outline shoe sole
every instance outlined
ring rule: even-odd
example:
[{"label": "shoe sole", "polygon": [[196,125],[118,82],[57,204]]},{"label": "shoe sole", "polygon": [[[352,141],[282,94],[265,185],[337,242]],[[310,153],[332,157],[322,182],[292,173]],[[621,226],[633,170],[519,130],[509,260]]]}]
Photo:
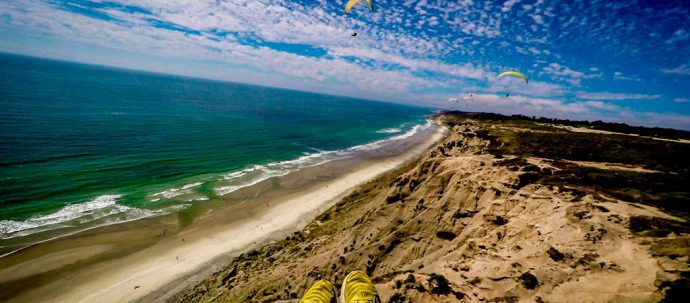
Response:
[{"label": "shoe sole", "polygon": [[339,303],[345,303],[344,292],[345,294],[345,288],[347,281],[347,277],[350,275],[348,274],[345,279],[345,280],[341,286],[340,293],[338,297],[339,299]]}]

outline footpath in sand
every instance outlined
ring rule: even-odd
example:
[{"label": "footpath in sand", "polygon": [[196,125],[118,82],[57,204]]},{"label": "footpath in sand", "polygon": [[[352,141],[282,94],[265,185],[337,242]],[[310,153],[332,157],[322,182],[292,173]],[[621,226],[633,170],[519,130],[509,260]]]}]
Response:
[{"label": "footpath in sand", "polygon": [[[176,287],[187,281],[196,273],[212,266],[220,259],[229,257],[259,243],[282,237],[281,235],[302,228],[322,210],[331,206],[358,185],[372,179],[417,157],[445,135],[446,129],[439,126],[428,139],[400,155],[368,160],[344,175],[271,203],[271,205],[249,208],[233,208],[234,216],[245,217],[229,224],[196,230],[190,230],[164,242],[125,257],[101,263],[81,271],[70,274],[64,279],[12,298],[16,302],[100,302],[161,301],[177,291]],[[11,272],[22,267],[4,269]]]},{"label": "footpath in sand", "polygon": [[[687,272],[690,240],[686,223],[652,207],[610,199],[598,194],[580,194],[567,188],[532,183],[524,177],[527,171],[558,169],[547,165],[541,168],[529,163],[540,159],[522,159],[509,156],[497,157],[486,152],[492,143],[485,139],[486,126],[477,122],[467,122],[453,127],[449,136],[417,161],[361,186],[304,228],[289,237],[244,254],[179,297],[179,302],[296,302],[311,284],[320,279],[327,279],[339,285],[346,274],[353,270],[366,270],[373,279],[384,302],[658,302],[663,296],[664,288],[679,281],[682,272]],[[640,222],[677,227],[675,231],[660,237],[644,237],[630,230]]]}]

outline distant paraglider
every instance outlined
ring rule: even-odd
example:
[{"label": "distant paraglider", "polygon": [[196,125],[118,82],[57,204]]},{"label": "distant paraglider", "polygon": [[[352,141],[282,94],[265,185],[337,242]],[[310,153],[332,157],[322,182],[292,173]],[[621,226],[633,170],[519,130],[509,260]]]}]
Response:
[{"label": "distant paraglider", "polygon": [[[497,79],[500,79],[506,76],[514,76],[523,79],[527,85],[529,80],[527,76],[519,72],[515,71],[507,71],[502,73],[497,76]],[[506,94],[506,98],[507,98],[511,95],[510,94],[508,91]]]},{"label": "distant paraglider", "polygon": [[[345,8],[345,12],[348,13],[349,13],[353,6],[360,2],[362,0],[350,0],[346,3]],[[372,0],[366,0],[366,1],[373,12],[374,8]]]},{"label": "distant paraglider", "polygon": [[469,104],[469,102],[473,102],[474,100],[473,98],[475,94],[473,92],[468,95],[466,95],[460,98],[452,97],[448,99],[448,102],[454,105],[456,104],[461,105],[465,104]]},{"label": "distant paraglider", "polygon": [[469,95],[470,96],[466,96],[462,98],[464,102],[465,101],[474,101],[473,98],[475,94],[474,92],[470,92]]},{"label": "distant paraglider", "polygon": [[[350,0],[346,3],[345,8],[345,13],[349,13],[354,5],[355,5],[361,1],[362,0]],[[366,0],[366,1],[373,12],[374,8],[372,0]],[[356,37],[357,35],[357,33],[355,32],[351,34],[351,37]]]}]

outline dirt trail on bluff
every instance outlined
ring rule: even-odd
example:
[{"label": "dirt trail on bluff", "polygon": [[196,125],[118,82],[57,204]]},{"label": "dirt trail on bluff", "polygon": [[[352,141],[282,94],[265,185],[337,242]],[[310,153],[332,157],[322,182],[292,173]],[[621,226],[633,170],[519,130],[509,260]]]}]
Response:
[{"label": "dirt trail on bluff", "polygon": [[576,195],[564,188],[534,184],[522,179],[524,166],[507,156],[499,159],[485,152],[490,142],[480,136],[486,125],[476,122],[469,122],[452,127],[448,137],[416,161],[364,185],[323,214],[301,232],[238,257],[224,269],[203,281],[178,299],[182,301],[261,302],[296,302],[311,284],[319,279],[328,279],[338,285],[350,270],[364,270],[371,275],[384,302],[656,302],[663,296],[659,287],[677,280],[679,272],[688,270],[688,235],[671,234],[664,238],[645,238],[632,233],[629,228],[631,216],[642,216],[675,219],[653,208],[610,199],[598,195]]}]

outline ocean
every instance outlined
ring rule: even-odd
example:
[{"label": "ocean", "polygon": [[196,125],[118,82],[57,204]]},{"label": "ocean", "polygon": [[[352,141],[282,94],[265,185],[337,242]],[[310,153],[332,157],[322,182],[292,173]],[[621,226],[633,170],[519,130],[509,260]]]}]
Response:
[{"label": "ocean", "polygon": [[430,126],[425,117],[432,113],[430,109],[281,89],[157,74],[4,54],[0,54],[0,233],[0,241],[48,232],[71,231],[152,217],[178,211],[196,203],[203,203],[267,179],[334,160],[347,158],[410,136]]}]

